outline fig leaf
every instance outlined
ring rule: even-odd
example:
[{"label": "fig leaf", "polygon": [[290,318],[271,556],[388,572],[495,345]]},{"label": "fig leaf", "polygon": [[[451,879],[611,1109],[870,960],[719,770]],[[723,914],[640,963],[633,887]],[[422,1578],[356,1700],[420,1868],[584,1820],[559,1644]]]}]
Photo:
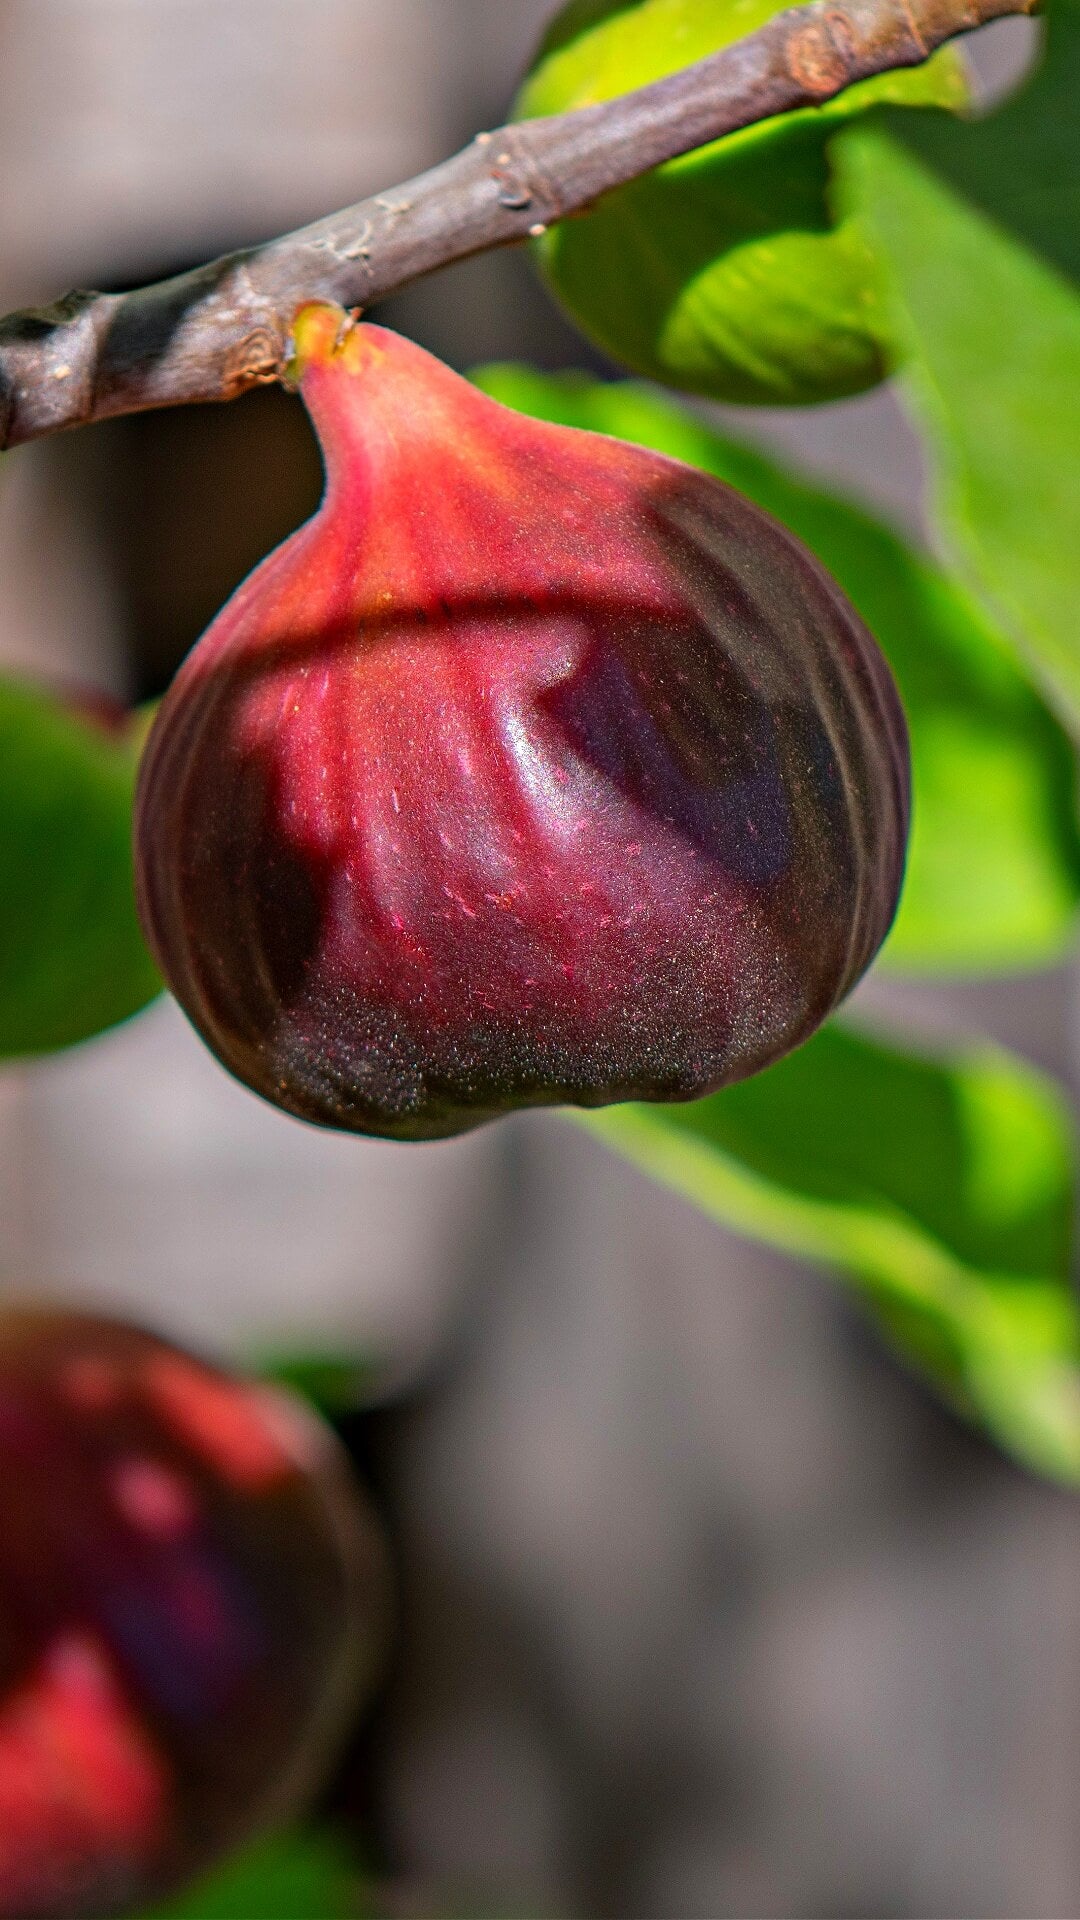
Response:
[{"label": "fig leaf", "polygon": [[685,1107],[625,1107],[588,1117],[582,1124],[721,1221],[794,1254],[837,1266],[848,1275],[901,1350],[959,1411],[980,1422],[1006,1450],[1036,1470],[1069,1484],[1080,1483],[1080,1310],[1068,1276],[1075,1173],[1071,1125],[1060,1091],[1020,1061],[983,1044],[942,1057],[902,1052],[834,1020],[795,1053],[752,1080]]},{"label": "fig leaf", "polygon": [[140,932],[134,908],[131,847],[131,809],[137,758],[138,722],[118,728],[81,711],[79,704],[12,677],[0,678],[0,892],[5,907],[0,940],[0,1056],[29,1055],[73,1044],[131,1015],[155,996],[162,986]]},{"label": "fig leaf", "polygon": [[[956,48],[945,48],[920,68],[883,74],[852,88],[823,106],[773,118],[688,154],[608,195],[586,216],[557,224],[537,244],[538,260],[553,291],[588,337],[636,371],[677,387],[736,402],[789,405],[815,402],[861,391],[883,378],[889,348],[873,255],[854,222],[836,219],[829,205],[829,136],[838,126],[881,104],[959,109],[967,100],[966,72]],[[571,5],[551,27],[512,110],[522,119],[604,101],[712,54],[763,25],[778,9],[765,0],[602,0],[602,4]]]},{"label": "fig leaf", "polygon": [[887,264],[897,317],[907,345],[905,392],[928,446],[940,534],[955,567],[1012,639],[1020,655],[1075,734],[1080,728],[1080,651],[1075,623],[1080,581],[1080,297],[1056,269],[962,197],[887,134],[869,131],[842,143],[846,198],[859,212]]}]

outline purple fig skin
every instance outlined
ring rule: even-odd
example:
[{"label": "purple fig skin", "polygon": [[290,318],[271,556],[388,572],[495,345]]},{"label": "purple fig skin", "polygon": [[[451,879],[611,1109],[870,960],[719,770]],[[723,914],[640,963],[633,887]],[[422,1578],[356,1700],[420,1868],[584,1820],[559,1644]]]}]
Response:
[{"label": "purple fig skin", "polygon": [[524,418],[485,396],[411,342],[318,304],[297,315],[295,372],[323,449],[328,483],[320,510],[243,583],[184,664],[158,711],[143,761],[136,811],[137,892],[146,937],[178,1001],[225,1067],[260,1095],[309,1122],[404,1140],[449,1136],[520,1106],[691,1099],[759,1070],[805,1039],[858,981],[890,927],[901,886],[909,805],[908,735],[894,683],[870,633],[813,556],[783,527],[721,482],[670,459],[605,437]]}]

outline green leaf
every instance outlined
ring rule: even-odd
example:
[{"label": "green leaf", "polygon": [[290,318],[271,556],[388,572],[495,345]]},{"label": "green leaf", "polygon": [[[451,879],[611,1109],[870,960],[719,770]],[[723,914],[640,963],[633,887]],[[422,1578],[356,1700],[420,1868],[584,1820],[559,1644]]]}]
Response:
[{"label": "green leaf", "polygon": [[161,1909],[156,1920],[359,1920],[371,1911],[358,1870],[343,1844],[332,1834],[310,1831],[279,1836],[255,1843],[195,1887]]},{"label": "green leaf", "polygon": [[130,1015],[153,997],[161,985],[138,928],[132,891],[131,812],[137,753],[133,732],[118,732],[41,689],[10,679],[0,679],[0,945],[0,1055],[24,1055],[72,1044]]},{"label": "green leaf", "polygon": [[861,130],[838,142],[844,200],[857,208],[887,267],[906,351],[906,386],[929,447],[941,534],[955,565],[1006,630],[1073,731],[1080,729],[1080,649],[1076,621],[1080,598],[1080,300],[1065,279],[956,194],[886,134]]},{"label": "green leaf", "polygon": [[716,1218],[785,1250],[844,1269],[901,1347],[959,1408],[983,1423],[1005,1448],[1039,1471],[1080,1484],[1080,1312],[1069,1282],[1074,1171],[1070,1122],[1059,1092],[1030,1068],[986,1046],[938,1059],[900,1052],[834,1022],[766,1073],[687,1106],[613,1108],[587,1117],[583,1124]]},{"label": "green leaf", "polygon": [[1080,851],[1074,803],[1074,757],[1070,743],[975,603],[934,565],[860,510],[779,470],[750,447],[721,436],[650,390],[633,384],[603,384],[578,375],[544,376],[521,367],[497,366],[473,374],[488,393],[521,411],[645,444],[713,472],[774,514],[806,541],[858,606],[891,661],[908,713],[912,738],[915,802],[907,879],[901,908],[883,958],[898,967],[985,973],[1044,964],[1061,958],[1071,946],[1080,889]]},{"label": "green leaf", "polygon": [[302,1352],[285,1355],[265,1354],[257,1358],[254,1366],[262,1375],[310,1401],[330,1421],[370,1404],[384,1387],[387,1375],[386,1367],[369,1355],[322,1352]]},{"label": "green leaf", "polygon": [[1077,103],[1080,98],[1080,0],[1052,0],[1046,11],[1043,52],[1029,80],[997,111],[978,122],[961,127],[938,116],[890,120],[890,130],[957,192],[1002,224],[1047,262],[1072,279],[1080,279],[1080,140],[1077,123]]},{"label": "green leaf", "polygon": [[[772,118],[690,153],[603,197],[587,215],[553,225],[537,244],[537,257],[555,293],[589,337],[637,371],[673,385],[738,402],[796,404],[858,391],[881,379],[886,359],[885,320],[872,256],[852,221],[837,220],[829,204],[828,135],[836,126],[876,105],[959,107],[968,97],[963,65],[956,50],[948,47],[918,68],[883,74],[851,88],[821,107]],[[775,0],[603,0],[567,7],[549,31],[513,110],[520,118],[557,112],[605,100],[711,54],[754,31],[779,10]]]}]

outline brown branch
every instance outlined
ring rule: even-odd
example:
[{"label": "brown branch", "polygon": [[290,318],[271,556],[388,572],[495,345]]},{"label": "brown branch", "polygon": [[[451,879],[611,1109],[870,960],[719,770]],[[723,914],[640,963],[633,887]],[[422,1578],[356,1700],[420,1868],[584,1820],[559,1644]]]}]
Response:
[{"label": "brown branch", "polygon": [[321,297],[351,308],[368,306],[430,271],[481,251],[522,240],[666,160],[776,114],[823,103],[853,83],[889,69],[917,65],[945,41],[1004,15],[1035,12],[1038,0],[818,0],[779,14],[757,32],[688,68],[606,103],[481,134],[458,155],[414,179],[263,246],[232,254],[170,280],[123,294],[72,293],[48,309],[19,312],[0,321],[0,449],[109,416],[162,406],[226,399],[281,374],[293,314],[304,300]]}]

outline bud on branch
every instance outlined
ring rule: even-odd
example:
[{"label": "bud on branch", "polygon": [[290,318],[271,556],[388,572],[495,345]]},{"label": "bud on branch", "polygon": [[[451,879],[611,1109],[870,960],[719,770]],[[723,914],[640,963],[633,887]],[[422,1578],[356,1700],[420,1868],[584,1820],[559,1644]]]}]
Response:
[{"label": "bud on branch", "polygon": [[1038,0],[816,0],[778,14],[762,28],[713,56],[609,102],[480,134],[462,152],[414,179],[265,245],[237,252],[164,282],[122,294],[70,293],[50,308],[18,312],[0,321],[0,450],[97,419],[158,407],[230,399],[252,386],[280,378],[294,311],[311,298],[365,308],[429,272],[488,249],[521,241],[665,161],[771,116],[826,102],[852,84],[891,69],[918,65],[943,42],[1002,16],[1034,13]]}]

